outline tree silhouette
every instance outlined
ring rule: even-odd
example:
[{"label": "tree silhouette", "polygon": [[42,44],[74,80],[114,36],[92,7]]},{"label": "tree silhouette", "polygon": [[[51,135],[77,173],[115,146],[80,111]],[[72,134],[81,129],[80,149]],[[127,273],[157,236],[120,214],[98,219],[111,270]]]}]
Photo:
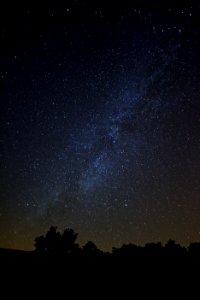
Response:
[{"label": "tree silhouette", "polygon": [[97,248],[97,246],[91,241],[89,241],[81,248],[76,241],[79,233],[75,233],[73,229],[67,228],[61,233],[57,231],[57,227],[51,226],[46,234],[35,238],[35,253],[48,254],[76,255],[85,256],[96,257],[100,256],[107,257],[123,257],[128,258],[131,262],[132,258],[135,258],[144,259],[146,261],[152,258],[155,262],[155,258],[164,259],[166,262],[169,259],[173,261],[173,258],[184,258],[188,256],[197,258],[198,256],[200,259],[200,243],[191,243],[188,249],[182,246],[171,239],[163,247],[160,242],[154,243],[148,243],[143,247],[132,244],[125,244],[118,248],[112,247],[112,253],[105,253]]},{"label": "tree silhouette", "polygon": [[83,246],[83,250],[91,252],[91,251],[95,251],[97,248],[95,244],[91,241],[89,241]]},{"label": "tree silhouette", "polygon": [[61,250],[61,236],[59,232],[57,232],[57,227],[51,226],[48,232],[47,232],[45,240],[46,240],[46,248],[47,252],[51,253],[58,252]]},{"label": "tree silhouette", "polygon": [[102,251],[97,248],[97,247],[92,241],[88,241],[83,247],[82,250],[83,248],[83,253],[86,255],[95,256],[102,255],[103,253]]},{"label": "tree silhouette", "polygon": [[163,247],[161,243],[162,242],[157,242],[159,243],[147,243],[145,246],[145,252],[146,254],[159,256],[163,254]]},{"label": "tree silhouette", "polygon": [[36,238],[35,241],[35,247],[37,252],[41,253],[45,253],[46,249],[46,241],[44,236],[40,236]]},{"label": "tree silhouette", "polygon": [[165,250],[167,253],[167,255],[172,255],[179,256],[185,254],[186,250],[186,249],[179,244],[178,244],[173,240],[170,239],[165,246]]},{"label": "tree silhouette", "polygon": [[66,253],[68,252],[72,252],[76,250],[78,248],[78,244],[75,244],[75,242],[77,238],[78,234],[73,231],[73,229],[66,228],[68,229],[65,229],[62,235],[62,251]]},{"label": "tree silhouette", "polygon": [[73,231],[73,229],[69,229],[69,228],[65,229],[62,235],[58,232],[57,231],[57,227],[53,226],[51,226],[47,233],[45,237],[44,236],[40,236],[35,239],[35,246],[36,252],[43,253],[47,252],[52,254],[55,253],[69,253],[76,252],[78,248],[79,250],[79,245],[75,244],[78,234]]},{"label": "tree silhouette", "polygon": [[180,246],[178,243],[177,245],[175,241],[170,239],[171,240],[168,240],[167,244],[165,246],[166,249],[170,249],[174,250],[175,249],[179,249],[180,247]]}]

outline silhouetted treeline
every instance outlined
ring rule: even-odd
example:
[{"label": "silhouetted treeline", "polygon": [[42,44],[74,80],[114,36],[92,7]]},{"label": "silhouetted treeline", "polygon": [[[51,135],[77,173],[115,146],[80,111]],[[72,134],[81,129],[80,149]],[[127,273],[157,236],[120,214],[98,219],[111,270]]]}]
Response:
[{"label": "silhouetted treeline", "polygon": [[43,254],[60,254],[67,255],[92,256],[101,256],[124,257],[162,257],[182,257],[191,256],[200,257],[200,243],[198,242],[190,244],[187,248],[182,246],[178,244],[173,240],[169,240],[164,246],[160,242],[156,243],[148,243],[143,247],[132,244],[123,244],[120,248],[112,247],[112,253],[106,253],[98,249],[96,245],[91,241],[87,242],[86,244],[81,247],[76,241],[79,233],[75,233],[73,229],[66,228],[62,234],[57,231],[57,227],[51,226],[45,236],[40,236],[35,239],[35,249],[36,253]]},{"label": "silhouetted treeline", "polygon": [[51,226],[45,236],[40,236],[35,239],[35,249],[37,253],[46,254],[73,254],[79,255],[81,254],[93,256],[91,255],[103,255],[103,251],[99,250],[95,244],[91,241],[87,242],[83,247],[80,247],[80,246],[76,241],[78,234],[79,233],[75,233],[73,229],[66,228],[62,234],[61,233],[57,231],[57,227]]}]

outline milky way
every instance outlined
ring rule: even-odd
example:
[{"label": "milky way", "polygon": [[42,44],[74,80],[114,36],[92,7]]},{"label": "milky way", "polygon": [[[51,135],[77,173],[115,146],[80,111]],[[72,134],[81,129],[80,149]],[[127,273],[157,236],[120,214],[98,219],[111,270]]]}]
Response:
[{"label": "milky way", "polygon": [[158,5],[156,1],[149,6],[131,1],[124,1],[119,5],[113,2],[92,3],[88,1],[66,1],[66,3],[37,9],[36,4],[25,7],[16,7],[16,13],[9,17],[9,10],[5,8],[5,21],[1,26],[1,38],[4,45],[1,60],[2,67],[1,76],[1,130],[0,134],[1,151],[0,226],[2,247],[32,248],[34,237],[45,232],[51,224],[56,225],[61,229],[68,226],[79,232],[79,243],[92,239],[101,248],[108,249],[126,242],[132,242],[141,244],[151,241],[158,241],[166,242],[171,237],[184,244],[200,238],[199,210],[200,162],[199,156],[200,140],[199,98],[200,94],[199,83],[200,76],[199,43],[200,28],[199,24],[200,8],[197,1],[188,1],[180,6],[168,1]]}]

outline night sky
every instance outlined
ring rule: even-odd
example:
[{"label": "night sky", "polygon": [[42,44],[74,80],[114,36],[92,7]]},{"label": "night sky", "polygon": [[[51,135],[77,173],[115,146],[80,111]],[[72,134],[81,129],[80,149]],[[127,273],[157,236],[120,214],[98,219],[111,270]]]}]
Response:
[{"label": "night sky", "polygon": [[81,245],[91,239],[100,249],[107,250],[130,242],[141,245],[150,242],[166,242],[171,238],[184,245],[200,240],[200,1],[194,1],[140,1],[127,0],[115,1],[66,0],[62,1],[40,1],[44,4],[22,4],[9,2],[0,8],[1,51],[0,58],[0,240],[0,246],[23,249],[34,249],[34,237],[45,233],[51,225],[56,225],[61,232],[67,226],[79,233],[78,241]]}]

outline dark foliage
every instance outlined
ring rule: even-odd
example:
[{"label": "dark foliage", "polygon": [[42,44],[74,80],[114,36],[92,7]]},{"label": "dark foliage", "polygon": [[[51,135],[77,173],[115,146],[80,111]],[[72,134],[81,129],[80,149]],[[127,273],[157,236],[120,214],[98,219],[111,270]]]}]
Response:
[{"label": "dark foliage", "polygon": [[143,247],[132,244],[125,244],[118,248],[112,247],[112,253],[105,253],[97,248],[97,247],[91,240],[81,247],[76,242],[75,244],[78,234],[73,231],[73,229],[66,228],[62,234],[57,231],[57,227],[51,226],[49,230],[45,236],[40,236],[35,239],[35,248],[37,253],[44,254],[54,254],[75,255],[91,257],[96,257],[101,256],[108,257],[112,257],[139,258],[164,258],[172,257],[177,258],[181,257],[184,258],[189,257],[196,256],[200,257],[200,243],[191,243],[188,248],[182,246],[171,239],[163,246],[160,242],[156,243],[148,243]]}]

